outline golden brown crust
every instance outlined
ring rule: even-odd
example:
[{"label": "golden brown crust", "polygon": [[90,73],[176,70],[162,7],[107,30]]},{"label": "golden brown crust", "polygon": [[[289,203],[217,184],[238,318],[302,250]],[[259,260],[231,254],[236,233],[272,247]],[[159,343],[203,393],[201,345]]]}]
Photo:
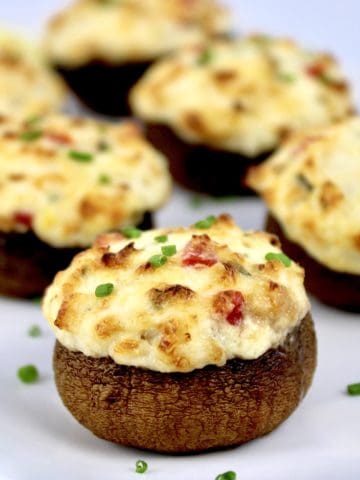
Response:
[{"label": "golden brown crust", "polygon": [[155,63],[134,87],[130,95],[130,103],[137,116],[148,123],[170,126],[180,139],[192,144],[205,145],[214,149],[237,153],[252,158],[275,149],[290,132],[328,124],[349,116],[353,108],[350,92],[337,62],[326,54],[319,52],[310,52],[288,39],[259,36],[249,36],[244,38],[209,42],[205,45],[196,45],[178,50]]},{"label": "golden brown crust", "polygon": [[[302,319],[309,310],[309,304],[303,285],[303,271],[294,261],[287,266],[278,260],[267,260],[267,253],[281,255],[280,250],[274,246],[273,236],[260,232],[245,232],[238,228],[229,216],[224,215],[213,219],[213,224],[205,229],[195,226],[188,228],[171,228],[142,232],[138,238],[130,239],[118,234],[101,236],[93,247],[76,256],[67,269],[57,275],[46,293],[43,304],[44,314],[58,339],[66,348],[96,357],[110,357],[118,364],[146,368],[162,372],[186,372],[212,364],[221,366],[233,358],[253,359],[259,357],[268,350],[282,344],[287,335]],[[160,268],[152,264],[150,259],[161,257],[162,249],[173,248],[173,254],[165,259],[165,263]],[[96,297],[96,286],[110,283],[113,289],[109,295]],[[104,340],[106,326],[109,315],[115,317]],[[168,240],[162,244],[155,240],[164,235]],[[112,328],[116,321],[119,329]]]},{"label": "golden brown crust", "polygon": [[139,224],[145,211],[154,211],[164,204],[170,194],[171,180],[167,167],[166,159],[147,142],[138,126],[133,122],[109,123],[81,117],[77,118],[59,114],[54,114],[36,118],[31,121],[6,116],[0,123],[0,199],[1,203],[0,230],[4,232],[23,232],[32,229],[41,240],[54,247],[88,247],[99,234],[125,226]]},{"label": "golden brown crust", "polygon": [[259,358],[251,361],[231,360],[223,367],[208,367],[188,373],[175,373],[165,374],[133,367],[119,366],[110,359],[88,357],[79,352],[72,352],[58,342],[55,347],[54,358],[55,379],[58,390],[65,405],[79,422],[99,437],[117,443],[167,453],[180,453],[201,451],[237,445],[271,432],[293,412],[307,391],[311,383],[316,364],[316,340],[312,320],[309,313],[297,328],[289,334],[284,345],[269,351]]},{"label": "golden brown crust", "polygon": [[95,60],[116,64],[153,59],[179,47],[203,40],[209,37],[228,33],[230,28],[230,17],[227,9],[215,0],[133,0],[119,1],[77,0],[51,19],[48,26],[44,47],[50,59],[56,63],[69,67],[80,66]]}]

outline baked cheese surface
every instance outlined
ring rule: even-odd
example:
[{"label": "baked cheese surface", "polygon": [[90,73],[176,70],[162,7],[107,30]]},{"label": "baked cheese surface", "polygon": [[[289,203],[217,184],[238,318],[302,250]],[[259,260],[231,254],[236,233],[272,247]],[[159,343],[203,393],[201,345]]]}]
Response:
[{"label": "baked cheese surface", "polygon": [[53,111],[60,109],[65,97],[65,89],[63,84],[58,76],[50,70],[40,52],[38,48],[30,43],[11,33],[1,30],[0,33],[0,116],[7,115],[27,116],[47,113]]},{"label": "baked cheese surface", "polygon": [[189,228],[170,228],[146,231],[136,238],[127,238],[120,233],[101,235],[93,247],[76,256],[67,270],[58,273],[52,285],[48,288],[43,304],[44,313],[58,340],[67,348],[94,357],[110,357],[118,364],[145,368],[162,372],[186,372],[212,364],[221,366],[233,358],[256,359],[272,348],[277,348],[291,331],[298,325],[310,309],[303,284],[304,273],[301,267],[282,255],[276,237],[263,232],[246,232],[237,227],[229,216],[223,215],[216,219],[212,217]]},{"label": "baked cheese surface", "polygon": [[253,168],[246,181],[265,199],[271,213],[280,224],[285,234],[289,239],[298,244],[311,256],[323,265],[335,271],[356,274],[360,274],[360,134],[360,117],[353,117],[330,127],[314,129],[295,135],[273,156],[259,167]]},{"label": "baked cheese surface", "polygon": [[148,144],[137,126],[130,122],[114,124],[102,122],[87,118],[68,117],[64,115],[55,114],[43,117],[34,117],[24,120],[3,117],[0,122],[0,230],[4,232],[24,232],[32,229],[41,240],[55,247],[89,246],[100,233],[141,222],[145,212],[155,210],[164,204],[170,193],[171,181],[165,158]]},{"label": "baked cheese surface", "polygon": [[53,62],[70,68],[80,66],[95,60],[101,60],[116,64],[137,61],[148,61],[182,46],[206,39],[211,36],[229,32],[230,19],[228,11],[214,0],[81,0],[75,2],[52,19],[48,26],[44,44],[49,57]]},{"label": "baked cheese surface", "polygon": [[348,87],[337,63],[330,55],[306,50],[291,40],[254,35],[245,38],[228,41],[215,41],[209,44],[185,48],[161,60],[151,67],[134,87],[131,96],[132,108],[139,117],[149,123],[164,124],[172,128],[182,140],[253,157],[273,150],[292,132],[307,127],[326,125],[349,115],[352,105]]}]

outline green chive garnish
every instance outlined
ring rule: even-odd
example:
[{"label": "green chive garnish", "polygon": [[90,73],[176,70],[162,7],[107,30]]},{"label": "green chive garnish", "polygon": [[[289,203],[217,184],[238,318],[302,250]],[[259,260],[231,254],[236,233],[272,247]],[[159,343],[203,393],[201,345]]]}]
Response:
[{"label": "green chive garnish", "polygon": [[276,260],[281,262],[286,267],[290,267],[291,263],[291,259],[283,253],[280,253],[270,252],[265,255],[265,259],[268,261]]},{"label": "green chive garnish", "polygon": [[28,118],[25,122],[26,126],[29,127],[33,126],[40,121],[42,117],[38,115],[34,115],[34,116]]},{"label": "green chive garnish", "polygon": [[349,384],[347,387],[347,391],[349,395],[360,395],[360,383],[356,383],[354,384]]},{"label": "green chive garnish", "polygon": [[158,268],[164,265],[167,261],[167,256],[160,254],[156,254],[158,255],[154,255],[148,259],[149,263],[156,268]]},{"label": "green chive garnish", "polygon": [[20,139],[24,141],[30,141],[28,142],[34,141],[38,139],[42,136],[43,132],[39,130],[31,130],[23,132],[20,135]]},{"label": "green chive garnish", "polygon": [[159,243],[164,243],[168,241],[168,236],[166,235],[162,235],[155,237],[155,239],[154,240]]},{"label": "green chive garnish", "polygon": [[94,156],[94,155],[88,152],[83,152],[74,150],[70,150],[68,153],[69,157],[74,160],[81,162],[89,162],[93,160]]},{"label": "green chive garnish", "polygon": [[138,238],[141,236],[142,232],[141,230],[135,227],[129,226],[121,228],[121,232],[125,237],[130,238]]},{"label": "green chive garnish", "polygon": [[161,250],[164,255],[168,257],[175,255],[177,252],[177,250],[176,245],[169,245],[161,247]]},{"label": "green chive garnish", "polygon": [[106,184],[110,184],[111,182],[111,178],[110,176],[105,174],[101,174],[100,176],[99,174],[98,181],[99,183],[104,185]]},{"label": "green chive garnish", "polygon": [[291,83],[295,81],[296,77],[292,74],[283,72],[279,72],[277,76],[279,80],[280,80],[284,82]]},{"label": "green chive garnish", "polygon": [[195,223],[195,227],[201,229],[207,229],[211,227],[216,221],[216,217],[214,216],[208,216],[206,219],[202,220],[199,221]]},{"label": "green chive garnish", "polygon": [[39,374],[37,368],[33,365],[29,364],[31,365],[26,365],[19,368],[17,372],[17,375],[20,380],[24,383],[28,384],[37,382],[39,378]]},{"label": "green chive garnish", "polygon": [[28,335],[35,338],[41,336],[42,332],[39,326],[37,325],[33,325],[29,328],[28,333]]},{"label": "green chive garnish", "polygon": [[104,297],[108,296],[113,292],[114,286],[112,283],[104,283],[106,284],[101,284],[96,287],[95,292],[95,296],[101,298],[99,297]]},{"label": "green chive garnish", "polygon": [[227,471],[227,472],[217,475],[215,480],[236,480],[237,475],[236,474],[234,471]]},{"label": "green chive garnish", "polygon": [[201,52],[197,59],[197,64],[201,66],[209,64],[213,58],[213,53],[208,49],[206,49]]},{"label": "green chive garnish", "polygon": [[146,462],[142,460],[138,460],[136,463],[136,470],[135,468],[136,473],[145,473],[147,471],[148,467],[147,463]]}]

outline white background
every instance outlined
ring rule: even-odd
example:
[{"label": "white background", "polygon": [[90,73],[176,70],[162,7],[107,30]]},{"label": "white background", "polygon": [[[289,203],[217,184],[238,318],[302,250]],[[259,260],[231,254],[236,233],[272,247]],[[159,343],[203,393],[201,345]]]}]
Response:
[{"label": "white background", "polygon": [[[223,452],[178,457],[164,456],[116,446],[97,439],[76,423],[61,404],[52,380],[51,358],[53,337],[42,318],[40,307],[30,302],[0,299],[0,478],[8,480],[128,480],[142,478],[152,480],[213,480],[218,473],[231,469],[237,472],[239,480],[360,479],[360,397],[348,397],[345,392],[346,384],[360,381],[360,315],[346,314],[320,305],[313,299],[313,315],[316,321],[319,344],[319,363],[313,386],[303,403],[288,421],[270,435],[241,447]],[[274,0],[227,1],[237,10],[237,26],[242,32],[259,31],[293,36],[309,47],[328,49],[336,54],[353,82],[356,96],[360,86],[359,29],[360,3],[355,0],[315,0],[306,2]],[[235,201],[205,201],[196,209],[191,206],[191,194],[177,189],[170,203],[157,217],[158,225],[187,224],[210,213],[231,212],[239,224],[246,228],[261,228],[264,208],[259,200],[240,199]],[[59,0],[0,0],[0,20],[3,25],[17,28],[34,35],[38,34],[47,16],[66,2]],[[27,363],[36,363],[41,373],[41,381],[35,385],[23,385],[16,378],[16,368]],[[142,477],[134,473],[134,464],[140,457],[149,463],[149,471]],[[28,327],[34,323],[42,325],[43,336],[35,340],[27,336]]]}]

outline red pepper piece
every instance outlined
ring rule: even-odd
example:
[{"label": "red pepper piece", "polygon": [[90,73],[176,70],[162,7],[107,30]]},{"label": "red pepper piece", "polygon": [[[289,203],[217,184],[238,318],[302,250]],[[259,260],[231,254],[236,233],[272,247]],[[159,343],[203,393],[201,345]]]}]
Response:
[{"label": "red pepper piece", "polygon": [[208,266],[208,267],[212,266],[218,262],[218,258],[212,244],[211,239],[207,235],[203,235],[197,236],[194,235],[192,239],[188,242],[184,249],[182,256],[182,266],[191,266],[195,267]]},{"label": "red pepper piece", "polygon": [[26,227],[29,229],[31,228],[32,224],[33,216],[31,213],[23,211],[19,211],[14,214],[14,219],[15,223]]},{"label": "red pepper piece", "polygon": [[244,317],[244,313],[245,301],[241,291],[231,290],[220,292],[220,293],[216,295],[214,299],[213,304],[214,309],[219,316],[224,319],[230,324],[235,326],[241,323]]}]

